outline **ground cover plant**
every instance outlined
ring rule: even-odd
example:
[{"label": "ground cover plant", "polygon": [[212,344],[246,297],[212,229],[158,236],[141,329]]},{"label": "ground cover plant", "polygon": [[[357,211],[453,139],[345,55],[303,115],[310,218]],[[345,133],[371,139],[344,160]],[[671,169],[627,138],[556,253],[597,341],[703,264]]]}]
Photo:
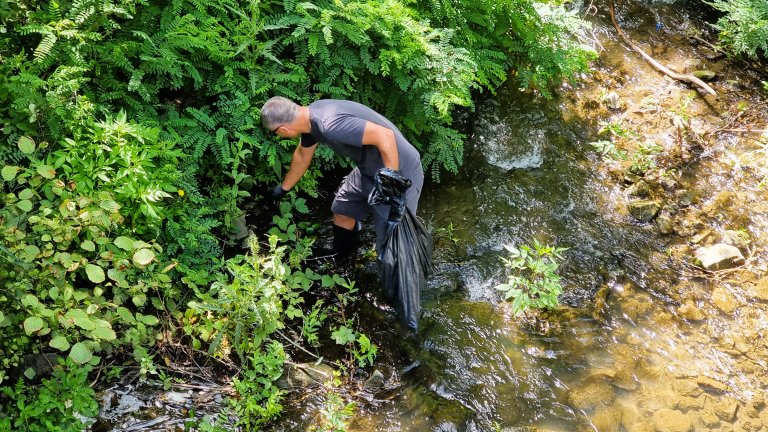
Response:
[{"label": "ground cover plant", "polygon": [[[344,306],[355,299],[354,282],[314,272],[304,264],[313,247],[300,218],[309,210],[299,194],[315,194],[321,170],[342,163],[325,151],[288,202],[276,209],[272,235],[251,239],[248,253],[224,255],[232,229],[247,203],[263,199],[259,191],[279,179],[295,143],[277,140],[260,127],[259,106],[272,95],[284,95],[305,104],[319,98],[347,98],[366,103],[393,119],[418,146],[433,177],[457,170],[463,159],[463,136],[452,124],[457,107],[471,109],[473,94],[499,87],[511,71],[521,85],[549,96],[551,87],[582,72],[594,53],[578,41],[585,25],[564,8],[521,0],[489,1],[403,1],[112,0],[14,1],[0,2],[0,160],[3,206],[0,210],[0,343],[1,429],[76,430],[94,413],[93,392],[57,393],[56,387],[87,388],[95,377],[89,371],[113,365],[100,379],[119,374],[120,368],[135,369],[148,378],[158,377],[157,357],[165,345],[185,346],[187,355],[209,356],[238,367],[235,387],[240,394],[230,409],[242,427],[257,427],[279,415],[281,393],[274,385],[293,346],[275,335],[283,328],[296,327],[306,347],[341,344],[349,353],[339,360],[339,369],[369,366],[375,357],[375,343],[355,329],[355,319],[344,314]],[[29,359],[56,354],[51,372],[36,372]],[[329,403],[348,409],[348,402]]]}]

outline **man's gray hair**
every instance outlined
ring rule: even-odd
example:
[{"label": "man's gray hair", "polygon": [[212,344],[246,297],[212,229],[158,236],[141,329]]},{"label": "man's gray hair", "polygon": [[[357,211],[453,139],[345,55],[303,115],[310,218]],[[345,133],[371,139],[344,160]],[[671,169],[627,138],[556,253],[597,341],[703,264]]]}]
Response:
[{"label": "man's gray hair", "polygon": [[261,109],[261,118],[263,126],[270,130],[272,130],[282,125],[292,123],[298,116],[300,106],[294,102],[286,98],[277,96],[271,98],[265,103]]}]

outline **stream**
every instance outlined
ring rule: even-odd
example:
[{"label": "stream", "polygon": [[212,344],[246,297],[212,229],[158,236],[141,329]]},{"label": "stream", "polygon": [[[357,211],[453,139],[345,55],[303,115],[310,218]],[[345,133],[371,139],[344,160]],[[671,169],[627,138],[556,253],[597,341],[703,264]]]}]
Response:
[{"label": "stream", "polygon": [[[478,103],[470,123],[465,162],[458,176],[444,174],[440,183],[426,183],[418,214],[435,229],[434,272],[423,295],[421,328],[418,335],[407,337],[393,326],[393,315],[369,294],[359,313],[366,334],[380,347],[375,369],[383,381],[360,397],[348,431],[581,431],[614,432],[768,431],[768,340],[768,254],[768,134],[720,130],[745,128],[738,118],[763,119],[756,127],[765,129],[768,109],[757,73],[721,57],[695,38],[715,40],[699,14],[683,1],[637,1],[618,4],[619,23],[632,40],[667,66],[678,71],[708,70],[715,72],[716,99],[658,73],[618,39],[605,9],[590,17],[601,48],[595,74],[573,88],[565,87],[557,98],[546,101],[507,85],[493,99]],[[506,281],[505,245],[531,244],[534,240],[567,248],[560,271],[565,289],[559,308],[531,327],[515,316],[495,286]],[[311,393],[288,396],[285,414],[272,430],[305,431],[315,422],[324,399]],[[607,138],[598,131],[607,124],[630,134],[628,159],[648,170],[628,170],[626,160],[602,156],[590,143]],[[745,259],[733,268],[704,271],[693,259],[699,249],[726,243],[739,249]],[[114,430],[174,430],[182,424],[161,413],[159,422],[113,420]],[[642,222],[628,209],[642,197],[660,204],[652,221]],[[361,291],[375,292],[375,282],[362,280]]]}]

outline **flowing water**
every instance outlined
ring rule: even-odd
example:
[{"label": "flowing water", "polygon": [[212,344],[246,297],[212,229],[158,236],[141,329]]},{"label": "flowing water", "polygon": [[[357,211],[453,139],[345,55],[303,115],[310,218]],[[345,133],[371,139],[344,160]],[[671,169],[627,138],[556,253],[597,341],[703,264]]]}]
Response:
[{"label": "flowing water", "polygon": [[[705,25],[681,3],[636,2],[617,9],[624,32],[663,63],[680,70],[707,69],[717,72],[717,100],[661,75],[619,41],[604,11],[592,17],[602,54],[595,77],[549,101],[505,87],[496,98],[479,104],[471,124],[465,165],[459,174],[425,186],[418,213],[436,229],[435,271],[424,294],[422,323],[418,335],[404,338],[401,330],[393,329],[391,314],[367,302],[359,313],[380,354],[375,369],[383,374],[383,385],[357,394],[359,409],[347,429],[351,431],[731,431],[768,431],[766,363],[768,359],[768,282],[766,274],[768,231],[767,134],[720,131],[714,129],[744,129],[734,107],[760,107],[759,84],[751,72],[725,60],[709,61],[716,53],[688,36]],[[529,244],[535,240],[568,248],[560,271],[565,288],[560,307],[532,327],[513,315],[495,286],[506,281],[504,244]],[[589,143],[599,139],[600,120],[636,132],[635,141],[653,140],[664,152],[635,152],[637,159],[666,169],[650,171],[645,177],[672,228],[662,229],[660,221],[643,223],[629,215],[625,164],[602,158]],[[695,249],[721,242],[727,232],[740,233],[747,262],[737,269],[706,272],[692,264]],[[274,430],[305,430],[317,420],[323,397],[311,393],[288,398],[287,414]],[[764,129],[767,109],[744,111]],[[677,122],[689,124],[683,136]],[[677,154],[676,160],[665,160],[665,155]]]}]

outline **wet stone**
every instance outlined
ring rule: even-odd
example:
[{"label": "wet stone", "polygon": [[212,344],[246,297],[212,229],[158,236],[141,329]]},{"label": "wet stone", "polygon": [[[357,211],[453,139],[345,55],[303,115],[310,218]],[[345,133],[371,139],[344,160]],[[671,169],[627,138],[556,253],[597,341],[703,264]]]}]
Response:
[{"label": "wet stone", "polygon": [[669,215],[663,214],[656,219],[655,223],[659,230],[663,234],[672,234],[674,231],[674,221]]},{"label": "wet stone", "polygon": [[687,299],[678,309],[678,314],[683,318],[690,321],[699,321],[705,319],[706,317],[705,313],[697,306],[693,300]]},{"label": "wet stone", "polygon": [[703,393],[703,391],[700,387],[696,381],[689,379],[682,379],[674,382],[673,386],[677,392],[684,396],[697,397]]},{"label": "wet stone", "polygon": [[758,419],[748,419],[739,423],[739,428],[746,432],[760,432],[764,431],[762,421]]},{"label": "wet stone", "polygon": [[700,398],[684,397],[678,400],[677,407],[678,408],[683,411],[686,412],[690,410],[698,410],[702,408],[704,404],[704,400]]},{"label": "wet stone", "polygon": [[739,406],[738,401],[728,398],[726,398],[715,405],[714,412],[721,420],[729,422],[733,422],[736,416]]},{"label": "wet stone", "polygon": [[610,403],[614,399],[614,394],[611,386],[601,379],[592,379],[585,382],[571,390],[568,397],[569,403],[575,407],[581,409],[587,409],[596,407],[596,406]]},{"label": "wet stone", "polygon": [[628,187],[625,191],[627,195],[632,197],[647,198],[651,196],[651,190],[647,183],[643,180],[640,180]]},{"label": "wet stone", "polygon": [[676,410],[662,409],[655,412],[652,419],[656,431],[661,432],[687,432],[693,430],[693,425],[690,418],[685,414]]},{"label": "wet stone", "polygon": [[659,213],[661,206],[658,202],[651,200],[637,200],[635,201],[631,201],[628,205],[628,211],[636,220],[643,222],[649,222]]},{"label": "wet stone", "polygon": [[603,100],[607,108],[611,110],[617,110],[621,109],[621,102],[620,98],[617,93],[613,91],[604,96]]},{"label": "wet stone", "polygon": [[712,71],[708,70],[696,70],[691,73],[691,74],[696,77],[702,80],[703,81],[708,82],[714,80],[716,77],[716,73]]},{"label": "wet stone", "polygon": [[744,258],[740,250],[734,246],[721,243],[708,247],[703,247],[696,250],[695,255],[696,259],[701,263],[702,267],[708,270],[716,270],[732,268],[742,263]]},{"label": "wet stone", "polygon": [[613,378],[612,382],[615,386],[623,390],[632,391],[636,390],[638,387],[638,383],[630,371],[624,370],[619,370]]},{"label": "wet stone", "polygon": [[719,286],[713,290],[712,295],[712,300],[716,307],[725,313],[729,313],[736,309],[737,305],[737,301],[735,297],[729,292],[727,288]]},{"label": "wet stone", "polygon": [[696,378],[696,383],[706,391],[710,393],[720,394],[725,393],[730,390],[728,385],[717,380],[709,377],[704,376],[700,376]]},{"label": "wet stone", "polygon": [[722,238],[724,243],[738,248],[743,249],[748,247],[749,243],[747,239],[741,232],[733,230],[726,230],[723,234]]},{"label": "wet stone", "polygon": [[618,432],[621,422],[621,412],[612,406],[610,407],[602,407],[597,409],[591,417],[591,422],[598,431],[605,432]]},{"label": "wet stone", "polygon": [[708,411],[704,411],[700,413],[699,418],[703,425],[712,428],[714,428],[720,425],[720,420],[715,413]]},{"label": "wet stone", "polygon": [[768,276],[757,281],[755,285],[747,288],[747,295],[752,298],[762,301],[768,301]]}]

